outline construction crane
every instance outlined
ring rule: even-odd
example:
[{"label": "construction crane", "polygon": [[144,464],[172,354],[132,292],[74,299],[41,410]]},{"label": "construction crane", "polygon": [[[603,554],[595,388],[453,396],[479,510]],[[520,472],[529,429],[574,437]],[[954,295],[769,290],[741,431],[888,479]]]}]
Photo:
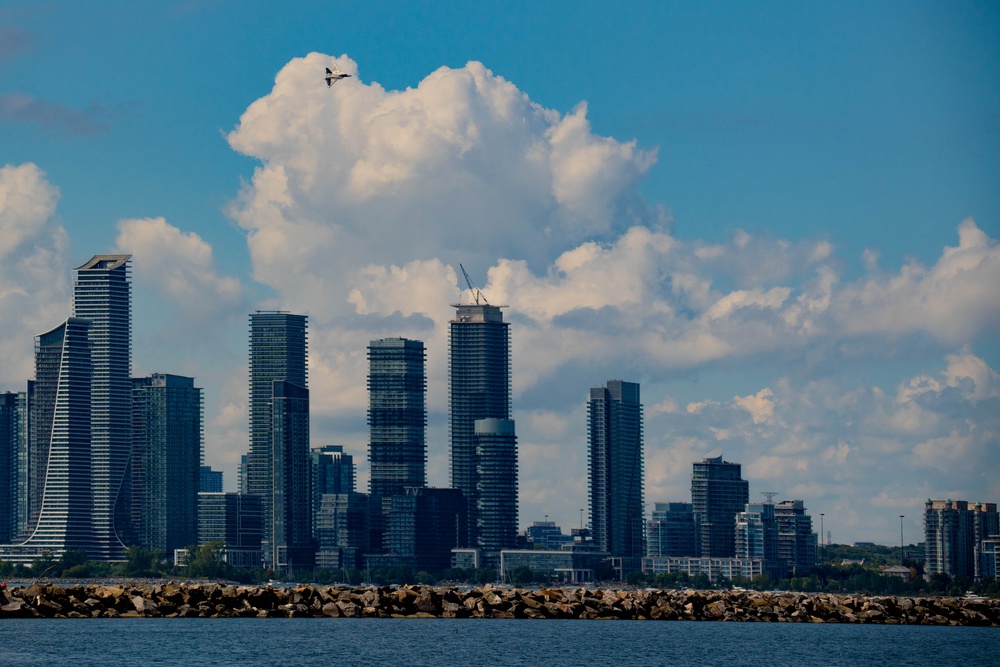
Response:
[{"label": "construction crane", "polygon": [[464,267],[460,262],[460,269],[467,284],[469,290],[473,293],[473,297],[476,305],[480,305],[480,301],[486,305],[490,305],[479,289],[475,286],[470,277],[464,268]]}]

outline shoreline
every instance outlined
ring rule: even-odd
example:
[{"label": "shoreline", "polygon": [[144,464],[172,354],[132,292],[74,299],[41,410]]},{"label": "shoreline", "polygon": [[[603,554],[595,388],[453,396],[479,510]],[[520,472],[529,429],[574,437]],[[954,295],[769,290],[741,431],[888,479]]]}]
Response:
[{"label": "shoreline", "polygon": [[643,620],[908,624],[1000,627],[1000,600],[939,597],[879,596],[719,590],[625,590],[577,588],[510,589],[487,586],[468,588],[434,586],[364,587],[299,585],[287,588],[169,581],[155,584],[132,582],[116,585],[87,584],[62,586],[46,583],[9,587],[0,593],[0,618],[144,618],[225,617],[428,618],[485,618]]}]

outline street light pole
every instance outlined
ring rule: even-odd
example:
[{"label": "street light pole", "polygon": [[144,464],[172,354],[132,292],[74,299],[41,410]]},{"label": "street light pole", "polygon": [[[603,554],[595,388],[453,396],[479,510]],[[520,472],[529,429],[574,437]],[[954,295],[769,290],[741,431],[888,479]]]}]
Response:
[{"label": "street light pole", "polygon": [[821,521],[820,544],[820,559],[822,562],[824,555],[824,532],[823,525],[824,513],[820,513]]},{"label": "street light pole", "polygon": [[900,534],[901,544],[900,559],[901,557],[900,563],[901,567],[903,565],[904,555],[904,550],[903,527],[903,521],[904,515],[899,515],[900,521]]}]

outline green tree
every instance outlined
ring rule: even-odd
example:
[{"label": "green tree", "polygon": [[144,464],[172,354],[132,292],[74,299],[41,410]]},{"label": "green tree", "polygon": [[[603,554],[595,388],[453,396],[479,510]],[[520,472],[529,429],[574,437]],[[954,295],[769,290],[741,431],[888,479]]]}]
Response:
[{"label": "green tree", "polygon": [[224,546],[223,542],[209,542],[203,545],[189,547],[185,563],[187,567],[189,576],[196,578],[220,579],[228,577],[228,567],[222,556]]},{"label": "green tree", "polygon": [[160,559],[159,553],[137,545],[126,547],[126,561],[122,567],[123,574],[128,577],[153,577],[158,576],[158,566]]}]

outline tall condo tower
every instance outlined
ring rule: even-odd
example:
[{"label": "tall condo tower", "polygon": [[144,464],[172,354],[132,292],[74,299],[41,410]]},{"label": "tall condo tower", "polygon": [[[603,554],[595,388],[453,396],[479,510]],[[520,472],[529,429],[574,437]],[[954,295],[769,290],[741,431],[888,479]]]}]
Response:
[{"label": "tall condo tower", "polygon": [[594,540],[597,547],[623,559],[623,566],[636,569],[644,552],[643,523],[644,502],[643,497],[643,416],[639,384],[613,380],[604,387],[591,388],[588,407],[590,507]]},{"label": "tall condo tower", "polygon": [[122,488],[131,451],[132,426],[131,417],[131,328],[130,255],[96,255],[77,269],[73,300],[74,317],[91,320],[89,335],[93,373],[91,396],[91,454],[92,522],[97,560],[116,560],[124,558],[124,546],[118,536],[116,523],[126,522],[129,513],[128,498],[119,493]]},{"label": "tall condo tower", "polygon": [[133,379],[133,424],[134,436],[131,469],[132,521],[135,541],[141,546],[168,554],[197,542],[198,496],[201,484],[201,463],[203,454],[202,407],[202,390],[194,386],[194,378],[165,374]]},{"label": "tall condo tower", "polygon": [[380,515],[371,517],[372,531],[372,547],[376,549],[383,547],[384,521],[379,520],[390,510],[392,497],[405,495],[407,487],[424,487],[426,483],[426,411],[425,402],[426,386],[424,345],[422,341],[399,338],[372,340],[368,348],[369,370],[368,381],[369,399],[368,422],[370,430],[369,460],[371,469],[369,488],[372,503]]},{"label": "tall condo tower", "polygon": [[[308,426],[301,419],[304,400],[307,420],[308,404],[306,358],[307,351],[306,316],[276,311],[258,311],[250,315],[249,403],[249,434],[250,438],[246,480],[248,494],[261,496],[263,519],[263,557],[266,565],[278,565],[276,556],[279,546],[273,533],[276,519],[274,512],[276,495],[282,495],[289,490],[280,484],[295,478],[291,471],[301,468],[306,474],[305,489],[308,494]],[[275,478],[275,394],[276,390],[280,396],[279,415],[290,420],[280,432],[283,443],[292,449],[287,453],[283,452],[277,464],[292,466]],[[294,507],[298,505],[294,500],[278,497],[283,507]],[[278,517],[283,530],[288,521],[287,517]],[[304,448],[293,439],[305,437]],[[299,454],[306,460],[297,464]],[[306,501],[306,507],[311,509],[311,503]]]},{"label": "tall condo tower", "polygon": [[54,329],[35,337],[36,380],[33,384],[33,410],[28,501],[29,505],[28,537],[23,543],[0,547],[0,558],[9,562],[29,563],[46,551],[58,559],[67,549],[83,549],[91,559],[99,555],[92,529],[92,505],[91,410],[92,368],[89,336],[90,320],[70,318]]},{"label": "tall condo tower", "polygon": [[485,419],[509,420],[510,416],[510,364],[508,323],[504,323],[500,307],[478,302],[474,304],[453,304],[457,316],[450,322],[449,343],[449,380],[451,485],[462,491],[467,503],[469,527],[467,546],[478,547],[478,471],[479,463],[475,430],[475,421]]},{"label": "tall condo tower", "polygon": [[515,427],[513,419],[477,419],[474,425],[476,444],[477,470],[477,497],[476,506],[478,546],[488,553],[496,553],[503,549],[515,548],[517,544],[518,495],[518,464]]},{"label": "tall condo tower", "polygon": [[741,464],[723,461],[721,456],[694,463],[691,486],[692,502],[701,557],[730,558],[735,556],[735,531],[737,514],[743,511],[748,502],[749,494],[748,482],[741,477]]}]

